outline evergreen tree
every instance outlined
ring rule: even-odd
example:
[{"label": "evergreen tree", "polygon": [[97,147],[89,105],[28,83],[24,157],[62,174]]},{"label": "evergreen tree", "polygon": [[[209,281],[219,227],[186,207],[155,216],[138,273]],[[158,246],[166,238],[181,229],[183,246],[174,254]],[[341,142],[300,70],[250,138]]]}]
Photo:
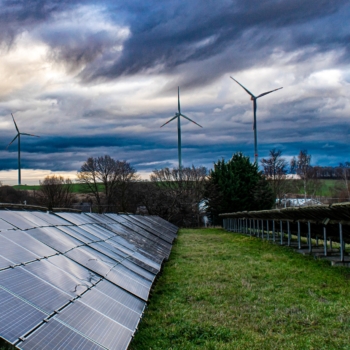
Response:
[{"label": "evergreen tree", "polygon": [[262,174],[255,163],[251,163],[249,157],[245,156],[239,151],[227,162],[223,159],[214,164],[214,168],[210,173],[206,196],[208,208],[213,224],[217,224],[221,222],[218,216],[221,213],[245,211],[271,209],[275,200],[272,189]]}]

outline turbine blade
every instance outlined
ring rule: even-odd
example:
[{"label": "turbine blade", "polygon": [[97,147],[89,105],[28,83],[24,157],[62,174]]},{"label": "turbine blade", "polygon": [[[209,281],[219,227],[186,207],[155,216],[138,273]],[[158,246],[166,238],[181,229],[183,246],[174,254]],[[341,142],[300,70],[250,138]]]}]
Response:
[{"label": "turbine blade", "polygon": [[22,135],[30,136],[37,137],[41,137],[36,135],[25,133],[19,133]]},{"label": "turbine blade", "polygon": [[279,90],[283,88],[284,87],[280,87],[280,88],[275,89],[261,94],[255,98],[258,98],[273,92]]},{"label": "turbine blade", "polygon": [[10,145],[14,142],[19,135],[18,133],[14,138],[8,145],[6,148],[7,149],[8,149]]},{"label": "turbine blade", "polygon": [[161,126],[162,128],[164,126],[179,116],[177,114],[168,121]]},{"label": "turbine blade", "polygon": [[180,105],[180,99],[179,86],[178,89],[178,110],[179,114],[181,114]]},{"label": "turbine blade", "polygon": [[19,130],[15,121],[13,114],[11,112],[11,115],[13,119],[15,126],[16,129],[19,134]]},{"label": "turbine blade", "polygon": [[195,124],[200,127],[203,128],[203,127],[191,119],[186,116],[182,114],[180,114],[181,116]]},{"label": "turbine blade", "polygon": [[251,97],[255,98],[255,96],[247,89],[245,87],[232,77],[231,76],[229,77],[233,80],[243,88]]}]

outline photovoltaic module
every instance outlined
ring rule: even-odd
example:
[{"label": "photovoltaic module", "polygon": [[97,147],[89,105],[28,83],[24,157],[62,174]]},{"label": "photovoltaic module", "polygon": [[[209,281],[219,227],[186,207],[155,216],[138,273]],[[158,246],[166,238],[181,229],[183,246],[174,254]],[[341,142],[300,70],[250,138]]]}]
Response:
[{"label": "photovoltaic module", "polygon": [[13,211],[1,210],[0,218],[0,336],[20,349],[46,350],[63,349],[127,349],[145,308],[152,285],[161,268],[162,262],[169,257],[178,228],[159,217],[151,216],[60,212],[56,213],[48,213],[37,211]]}]

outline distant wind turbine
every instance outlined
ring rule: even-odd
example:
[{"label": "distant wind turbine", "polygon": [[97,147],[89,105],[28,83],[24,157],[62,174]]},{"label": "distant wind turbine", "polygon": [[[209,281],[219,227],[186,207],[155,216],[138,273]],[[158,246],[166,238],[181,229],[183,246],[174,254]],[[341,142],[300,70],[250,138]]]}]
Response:
[{"label": "distant wind turbine", "polygon": [[39,136],[26,133],[21,133],[18,128],[12,113],[11,114],[12,118],[16,129],[17,130],[17,134],[14,138],[9,144],[6,149],[8,149],[11,144],[18,138],[18,185],[21,185],[21,168],[20,149],[20,136],[23,135],[36,137],[40,137]]},{"label": "distant wind turbine", "polygon": [[179,86],[178,89],[178,111],[176,114],[175,112],[175,116],[161,126],[162,127],[167,124],[173,120],[177,118],[178,136],[178,153],[179,169],[181,172],[182,166],[181,145],[181,127],[180,118],[181,116],[190,121],[198,126],[202,128],[202,126],[192,120],[183,114],[181,112],[180,105],[180,101]]},{"label": "distant wind turbine", "polygon": [[238,84],[251,96],[251,100],[253,101],[253,106],[254,120],[253,124],[254,136],[254,147],[255,155],[254,153],[255,162],[258,166],[258,154],[257,139],[257,135],[256,116],[257,104],[256,100],[261,97],[271,93],[278,90],[282,89],[283,87],[278,88],[261,94],[257,96],[255,96],[247,89],[245,87],[232,77],[229,77],[233,80]]}]

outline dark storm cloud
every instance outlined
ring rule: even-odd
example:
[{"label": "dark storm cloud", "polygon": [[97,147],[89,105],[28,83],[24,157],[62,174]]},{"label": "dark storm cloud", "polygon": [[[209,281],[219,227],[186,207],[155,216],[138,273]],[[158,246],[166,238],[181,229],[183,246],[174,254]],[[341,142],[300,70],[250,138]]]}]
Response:
[{"label": "dark storm cloud", "polygon": [[[345,6],[346,1],[304,1],[287,0],[283,1],[207,1],[204,6],[202,1],[178,2],[164,6],[156,2],[143,9],[138,16],[130,16],[128,22],[132,34],[124,44],[123,54],[114,61],[104,65],[91,63],[80,73],[83,80],[92,80],[100,78],[113,79],[122,75],[134,74],[154,69],[158,72],[170,73],[176,68],[186,63],[197,62],[201,64],[202,74],[188,77],[188,84],[198,84],[212,79],[225,72],[263,64],[275,48],[289,51],[308,46],[313,46],[318,50],[331,49],[348,42],[349,31],[338,18],[331,17],[341,12],[349,14],[349,8]],[[326,26],[331,26],[326,35],[320,35]],[[220,56],[228,51],[229,55]],[[308,57],[299,57],[300,61]],[[208,62],[212,58],[214,62]],[[205,66],[210,69],[204,70]]]}]

